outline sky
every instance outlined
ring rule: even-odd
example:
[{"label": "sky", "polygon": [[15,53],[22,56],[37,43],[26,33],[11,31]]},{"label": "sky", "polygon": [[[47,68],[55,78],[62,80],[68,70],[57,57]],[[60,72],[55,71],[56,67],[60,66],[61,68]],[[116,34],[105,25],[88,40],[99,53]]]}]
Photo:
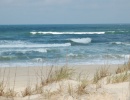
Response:
[{"label": "sky", "polygon": [[103,24],[122,23],[130,23],[130,0],[0,0],[0,24],[45,24]]}]

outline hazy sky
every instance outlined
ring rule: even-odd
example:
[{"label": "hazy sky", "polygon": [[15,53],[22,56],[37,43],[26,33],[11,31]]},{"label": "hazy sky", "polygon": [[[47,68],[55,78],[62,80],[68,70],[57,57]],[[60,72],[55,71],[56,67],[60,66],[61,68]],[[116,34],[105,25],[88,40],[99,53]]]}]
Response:
[{"label": "hazy sky", "polygon": [[88,24],[107,23],[130,23],[130,0],[0,0],[0,24]]}]

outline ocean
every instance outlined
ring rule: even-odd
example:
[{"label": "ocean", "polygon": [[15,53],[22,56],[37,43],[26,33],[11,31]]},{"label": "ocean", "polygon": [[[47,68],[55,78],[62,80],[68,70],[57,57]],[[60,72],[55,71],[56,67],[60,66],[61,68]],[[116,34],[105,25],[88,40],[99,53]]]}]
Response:
[{"label": "ocean", "polygon": [[58,24],[52,25],[0,25],[0,66],[4,66],[2,67],[9,66],[37,66],[56,65],[54,64],[61,65],[68,64],[72,65],[89,64],[122,64],[128,61],[128,60],[130,56],[130,24],[76,24]]}]

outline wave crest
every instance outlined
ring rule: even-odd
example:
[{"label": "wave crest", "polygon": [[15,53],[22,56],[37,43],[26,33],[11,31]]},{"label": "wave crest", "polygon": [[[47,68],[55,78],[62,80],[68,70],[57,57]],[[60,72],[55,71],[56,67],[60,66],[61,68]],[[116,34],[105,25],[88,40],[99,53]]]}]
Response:
[{"label": "wave crest", "polygon": [[29,32],[34,35],[37,34],[52,34],[56,35],[61,34],[105,34],[105,32],[44,32],[41,31],[37,32]]},{"label": "wave crest", "polygon": [[79,43],[86,44],[90,43],[92,39],[90,38],[78,38],[76,39],[69,39],[73,42]]},{"label": "wave crest", "polygon": [[[40,44],[27,42],[21,41],[6,41],[2,40],[4,41],[0,41],[0,48],[34,48],[47,47],[62,47],[71,46],[71,43],[63,43],[57,44],[59,43],[49,44]],[[38,50],[36,51],[38,51],[42,52],[41,51],[40,49]]]}]

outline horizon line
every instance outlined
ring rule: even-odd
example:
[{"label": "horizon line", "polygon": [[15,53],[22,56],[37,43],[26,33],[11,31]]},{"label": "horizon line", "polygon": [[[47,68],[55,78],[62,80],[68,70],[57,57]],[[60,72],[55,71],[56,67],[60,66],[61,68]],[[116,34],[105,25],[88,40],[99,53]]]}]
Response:
[{"label": "horizon line", "polygon": [[47,24],[0,24],[1,26],[4,25],[114,25],[114,24],[118,25],[123,24],[123,25],[127,24],[125,25],[129,24],[130,24],[130,23],[85,23],[87,24],[83,23],[79,24],[74,23],[76,24],[71,23],[67,23],[63,24],[64,23],[60,24],[57,23],[53,24],[49,24],[51,23]]}]

